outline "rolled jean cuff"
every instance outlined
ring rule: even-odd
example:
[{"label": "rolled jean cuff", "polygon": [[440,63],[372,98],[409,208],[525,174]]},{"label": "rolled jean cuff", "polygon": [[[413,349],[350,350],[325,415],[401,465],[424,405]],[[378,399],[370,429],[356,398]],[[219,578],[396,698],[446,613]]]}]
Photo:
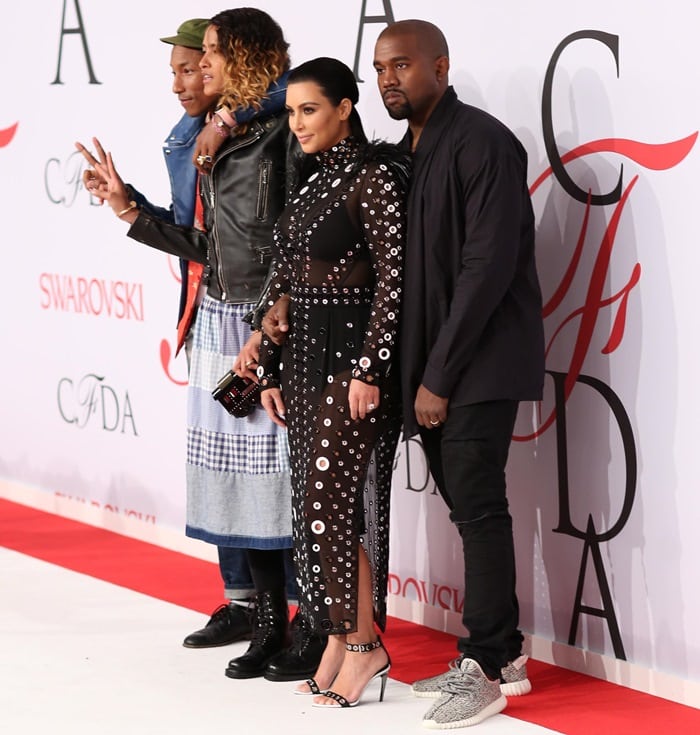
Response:
[{"label": "rolled jean cuff", "polygon": [[239,587],[233,588],[225,587],[224,592],[224,596],[227,600],[246,601],[250,601],[255,595],[255,589],[251,586],[249,587]]}]

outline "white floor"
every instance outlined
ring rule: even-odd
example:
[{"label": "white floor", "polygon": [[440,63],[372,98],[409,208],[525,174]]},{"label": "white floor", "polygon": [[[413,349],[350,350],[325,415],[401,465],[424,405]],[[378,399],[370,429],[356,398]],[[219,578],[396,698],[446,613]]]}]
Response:
[{"label": "white floor", "polygon": [[[422,715],[430,703],[411,696],[407,685],[390,680],[383,704],[376,703],[378,683],[367,691],[362,705],[351,710],[326,711],[311,707],[311,698],[292,695],[293,684],[268,682],[262,679],[242,681],[227,679],[223,673],[228,659],[245,651],[246,643],[216,649],[192,650],[181,647],[183,635],[201,626],[206,619],[198,613],[10,551],[0,547],[0,734],[14,735],[73,733],[77,735],[225,734],[302,735],[331,732],[335,735],[430,732],[421,726]],[[479,725],[476,731],[485,735],[543,735],[552,731],[499,714]]]}]

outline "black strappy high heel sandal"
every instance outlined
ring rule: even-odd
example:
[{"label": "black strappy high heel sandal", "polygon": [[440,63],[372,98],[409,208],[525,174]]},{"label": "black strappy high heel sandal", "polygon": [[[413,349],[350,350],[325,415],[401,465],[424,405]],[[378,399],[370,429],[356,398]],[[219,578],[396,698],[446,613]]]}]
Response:
[{"label": "black strappy high heel sandal", "polygon": [[[391,661],[388,652],[386,652],[388,660],[386,664],[373,675],[368,680],[357,699],[351,702],[344,697],[331,690],[319,691],[319,694],[335,701],[335,704],[324,704],[313,702],[314,707],[334,709],[353,707],[358,705],[364,692],[369,684],[376,679],[381,679],[381,686],[380,690],[379,701],[383,701],[385,689],[389,671],[391,667]],[[346,651],[356,653],[368,653],[378,648],[384,648],[380,637],[375,641],[370,643],[354,644],[346,643]]]},{"label": "black strappy high heel sandal", "polygon": [[304,683],[308,686],[310,691],[306,692],[295,689],[294,692],[295,695],[305,696],[318,695],[325,695],[326,690],[321,689],[315,679],[312,677],[305,680]]}]

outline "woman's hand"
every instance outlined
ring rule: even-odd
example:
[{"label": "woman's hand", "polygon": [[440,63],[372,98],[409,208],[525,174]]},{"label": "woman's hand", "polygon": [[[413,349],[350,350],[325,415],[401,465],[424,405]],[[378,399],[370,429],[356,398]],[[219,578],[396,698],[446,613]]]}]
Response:
[{"label": "woman's hand", "polygon": [[261,392],[261,404],[266,411],[270,419],[276,424],[286,429],[286,423],[285,419],[286,411],[280,388],[270,388]]},{"label": "woman's hand", "polygon": [[207,175],[210,174],[214,158],[225,139],[215,130],[211,124],[206,124],[198,135],[195,143],[192,162],[201,174]]},{"label": "woman's hand", "polygon": [[[116,170],[110,153],[106,153],[98,139],[93,137],[93,143],[97,152],[97,158],[80,143],[76,142],[75,146],[95,172],[88,171],[84,172],[83,179],[86,183],[86,187],[90,193],[107,202],[117,216],[122,212],[130,207],[129,193],[123,181]],[[124,214],[121,218],[132,224],[138,215],[138,209],[133,209]]]},{"label": "woman's hand", "polygon": [[284,293],[265,314],[262,320],[262,329],[272,342],[280,346],[286,338],[289,329],[288,320],[290,296]]},{"label": "woman's hand", "polygon": [[241,377],[245,377],[258,382],[258,378],[255,369],[258,363],[260,346],[262,337],[262,333],[255,330],[244,345],[233,363],[233,369],[235,373]]},{"label": "woman's hand", "polygon": [[348,394],[348,402],[350,411],[350,415],[353,420],[359,419],[363,419],[370,414],[379,406],[380,398],[380,392],[378,386],[371,385],[356,379],[351,379]]}]

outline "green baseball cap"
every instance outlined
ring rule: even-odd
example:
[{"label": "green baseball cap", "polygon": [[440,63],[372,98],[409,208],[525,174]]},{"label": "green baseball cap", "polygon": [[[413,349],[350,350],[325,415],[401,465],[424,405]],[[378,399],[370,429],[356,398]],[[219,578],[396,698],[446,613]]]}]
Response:
[{"label": "green baseball cap", "polygon": [[176,35],[167,37],[159,38],[162,42],[173,45],[177,45],[195,49],[201,50],[206,29],[210,24],[210,19],[188,19],[178,27]]}]

